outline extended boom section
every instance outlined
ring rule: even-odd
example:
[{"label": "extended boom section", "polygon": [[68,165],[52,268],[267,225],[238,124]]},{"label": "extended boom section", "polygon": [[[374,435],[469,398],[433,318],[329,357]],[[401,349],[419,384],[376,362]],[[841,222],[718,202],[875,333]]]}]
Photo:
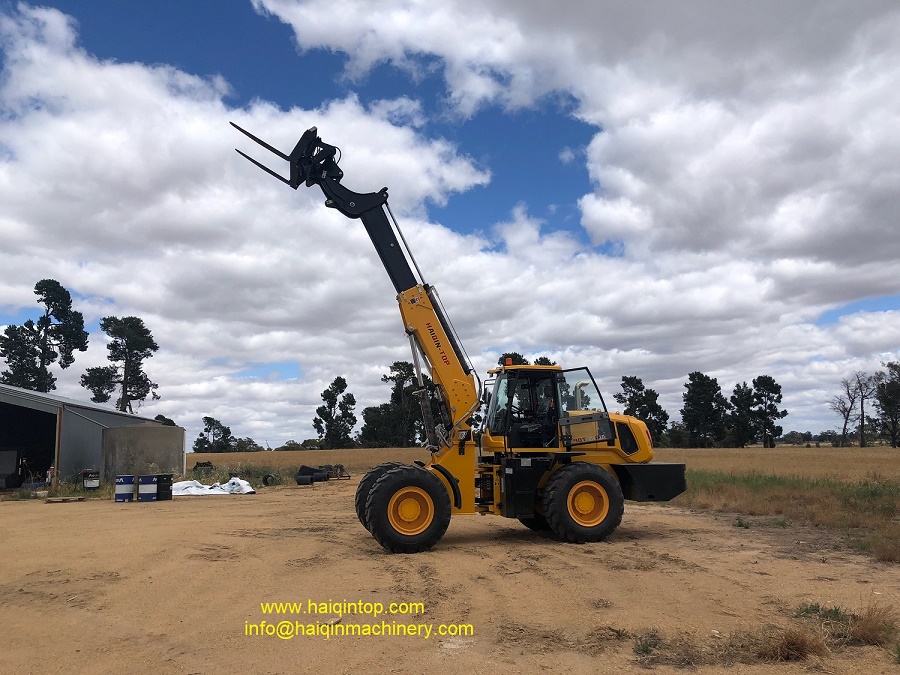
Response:
[{"label": "extended boom section", "polygon": [[[558,366],[503,366],[493,371],[493,390],[482,399],[480,383],[433,287],[425,283],[388,206],[388,188],[373,193],[357,193],[342,185],[338,148],[323,142],[314,127],[306,131],[290,153],[284,153],[233,123],[236,129],[290,165],[287,178],[239,150],[240,155],[290,187],[318,185],[326,197],[325,205],[363,223],[393,285],[419,377],[421,404],[431,462],[407,466],[393,461],[375,467],[359,482],[354,503],[360,521],[383,547],[392,552],[413,553],[429,549],[441,539],[453,513],[498,515],[518,519],[531,530],[550,530],[563,540],[575,542],[598,541],[612,534],[622,518],[625,499],[662,502],[673,498],[686,489],[684,464],[653,463],[653,445],[646,424],[633,417],[609,413],[588,368],[565,370]],[[420,366],[420,355],[436,387],[440,413],[433,417]],[[472,429],[473,419],[484,401],[488,407],[479,429]]]},{"label": "extended boom section", "polygon": [[[431,377],[439,387],[445,402],[452,400],[444,417],[453,426],[460,422],[454,411],[461,410],[468,411],[478,400],[470,367],[466,363],[448,322],[435,301],[433,289],[414,273],[407,256],[411,256],[389,220],[387,211],[388,191],[386,187],[377,192],[367,193],[355,192],[341,184],[343,173],[337,162],[338,148],[323,142],[314,126],[305,132],[290,154],[285,154],[236,124],[230,124],[255,142],[289,163],[289,176],[285,177],[239,150],[237,152],[263,170],[294,189],[304,182],[307,186],[318,185],[326,196],[325,205],[362,222],[397,293],[407,332],[412,333],[431,368]],[[466,402],[460,400],[463,389],[458,382],[460,367],[469,384]],[[447,356],[447,348],[452,348],[453,358]],[[444,429],[444,435],[450,434],[451,429]]]}]

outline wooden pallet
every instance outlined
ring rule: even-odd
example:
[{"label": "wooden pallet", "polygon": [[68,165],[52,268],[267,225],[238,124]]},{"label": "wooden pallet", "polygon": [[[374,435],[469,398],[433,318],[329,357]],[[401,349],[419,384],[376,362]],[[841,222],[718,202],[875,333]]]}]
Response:
[{"label": "wooden pallet", "polygon": [[57,503],[78,502],[85,501],[86,497],[80,496],[72,496],[68,497],[59,497],[47,498],[43,501],[46,503]]}]

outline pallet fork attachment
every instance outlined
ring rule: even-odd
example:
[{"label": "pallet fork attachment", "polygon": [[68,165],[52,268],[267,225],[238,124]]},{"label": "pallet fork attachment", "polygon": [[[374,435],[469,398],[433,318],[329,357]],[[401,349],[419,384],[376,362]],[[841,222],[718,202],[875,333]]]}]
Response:
[{"label": "pallet fork attachment", "polygon": [[[289,178],[286,178],[240,150],[236,149],[239,154],[270,175],[294,189],[304,182],[307,187],[318,185],[326,196],[326,207],[335,208],[349,218],[359,218],[365,213],[378,209],[387,202],[387,187],[376,193],[357,193],[340,184],[343,174],[335,157],[339,151],[337,147],[323,142],[318,136],[316,126],[305,131],[291,153],[286,154],[231,121],[232,126],[252,140],[280,158],[289,162],[290,168]],[[403,291],[410,286],[404,286]]]},{"label": "pallet fork attachment", "polygon": [[231,121],[231,125],[254,141],[282,159],[289,162],[290,168],[290,177],[286,178],[259,162],[240,150],[236,149],[239,154],[269,174],[296,190],[303,181],[308,188],[318,181],[313,175],[315,169],[324,168],[321,178],[329,177],[340,180],[344,173],[338,168],[336,163],[332,162],[337,150],[334,146],[324,144],[318,136],[316,127],[312,127],[303,134],[291,153],[287,155],[271,145]]}]

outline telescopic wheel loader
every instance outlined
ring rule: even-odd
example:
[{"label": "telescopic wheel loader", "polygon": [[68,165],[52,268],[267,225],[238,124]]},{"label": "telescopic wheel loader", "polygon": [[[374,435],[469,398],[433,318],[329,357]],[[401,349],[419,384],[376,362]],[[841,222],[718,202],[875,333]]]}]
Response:
[{"label": "telescopic wheel loader", "polygon": [[[425,283],[388,206],[388,188],[372,193],[355,193],[340,183],[343,175],[336,159],[337,148],[320,140],[315,126],[304,133],[290,154],[285,154],[233,123],[240,132],[290,164],[287,179],[239,150],[240,155],[291,187],[319,185],[326,198],[325,205],[363,223],[394,286],[421,387],[420,396],[431,462],[413,465],[391,462],[376,466],[361,479],[354,502],[360,522],[387,551],[413,553],[431,549],[445,533],[452,514],[490,514],[519,519],[530,530],[550,530],[563,540],[578,543],[602,540],[616,529],[622,518],[625,499],[640,501],[668,501],[686,489],[684,464],[652,463],[653,445],[647,426],[635,417],[609,413],[588,368],[564,369],[558,366],[518,366],[508,363],[492,371],[483,388],[447,317],[434,287]],[[422,360],[436,387],[439,413],[436,420],[422,380]],[[484,403],[486,412],[477,430],[473,417]]]}]

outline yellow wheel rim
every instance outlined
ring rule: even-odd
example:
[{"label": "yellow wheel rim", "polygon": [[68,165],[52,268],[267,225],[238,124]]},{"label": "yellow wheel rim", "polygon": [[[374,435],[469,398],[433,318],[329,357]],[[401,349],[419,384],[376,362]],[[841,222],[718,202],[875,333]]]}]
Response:
[{"label": "yellow wheel rim", "polygon": [[413,536],[421,533],[427,529],[433,520],[435,511],[433,501],[426,491],[418,487],[408,486],[402,488],[395,493],[388,504],[388,518],[391,525],[398,533],[407,536]]},{"label": "yellow wheel rim", "polygon": [[593,481],[587,480],[578,483],[571,489],[568,495],[567,504],[569,514],[576,524],[585,527],[593,527],[599,525],[608,515],[610,505],[608,496],[604,488]]}]

